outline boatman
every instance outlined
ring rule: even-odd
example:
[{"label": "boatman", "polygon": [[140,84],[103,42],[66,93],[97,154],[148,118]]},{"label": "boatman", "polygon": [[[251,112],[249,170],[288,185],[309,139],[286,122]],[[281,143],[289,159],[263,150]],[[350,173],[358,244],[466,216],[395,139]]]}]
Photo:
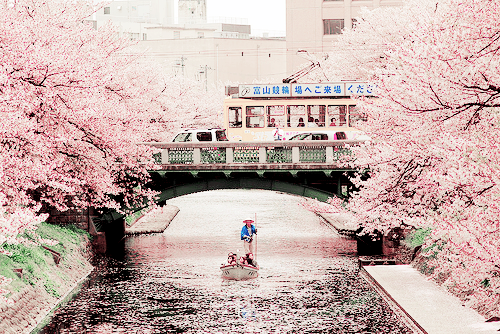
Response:
[{"label": "boatman", "polygon": [[245,253],[246,254],[250,253],[255,254],[255,245],[253,236],[257,234],[257,230],[253,224],[251,223],[255,222],[252,219],[248,218],[243,221],[245,225],[243,227],[241,231],[241,240],[243,240]]}]

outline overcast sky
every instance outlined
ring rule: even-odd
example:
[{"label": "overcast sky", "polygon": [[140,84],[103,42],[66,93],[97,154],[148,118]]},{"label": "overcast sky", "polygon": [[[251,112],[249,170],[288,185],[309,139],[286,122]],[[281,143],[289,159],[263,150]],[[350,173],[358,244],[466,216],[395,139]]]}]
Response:
[{"label": "overcast sky", "polygon": [[[252,34],[259,33],[263,31],[276,32],[282,32],[283,37],[286,31],[286,0],[206,0],[207,6],[207,16],[209,19],[220,17],[247,19],[247,24],[251,24]],[[245,23],[243,22],[233,22],[236,23]]]}]

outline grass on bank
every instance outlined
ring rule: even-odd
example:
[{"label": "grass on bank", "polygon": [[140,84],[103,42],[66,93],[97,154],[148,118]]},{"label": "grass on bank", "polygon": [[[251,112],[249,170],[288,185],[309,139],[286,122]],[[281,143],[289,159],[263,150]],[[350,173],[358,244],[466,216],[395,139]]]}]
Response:
[{"label": "grass on bank", "polygon": [[[14,279],[11,283],[3,288],[12,292],[10,293],[19,292],[25,285],[39,286],[43,286],[48,293],[59,298],[58,288],[59,284],[51,278],[57,267],[51,253],[40,246],[35,246],[20,244],[11,245],[3,244],[0,247],[11,252],[10,256],[0,254],[0,275]],[[60,242],[56,245],[47,247],[61,254],[63,259],[78,248],[81,248],[82,243],[91,238],[90,235],[85,231],[78,228],[73,225],[68,225],[64,227],[46,223],[39,223],[36,233],[45,239],[53,239]],[[14,271],[14,269],[22,269],[22,280]],[[24,234],[21,236],[30,238],[28,234]]]},{"label": "grass on bank", "polygon": [[426,237],[429,236],[433,229],[429,228],[421,228],[413,231],[407,235],[404,241],[409,248],[413,249],[424,244],[425,240]]},{"label": "grass on bank", "polygon": [[150,211],[151,211],[151,209],[150,207],[146,207],[131,214],[125,217],[125,221],[128,228],[129,227],[135,223],[140,217]]}]

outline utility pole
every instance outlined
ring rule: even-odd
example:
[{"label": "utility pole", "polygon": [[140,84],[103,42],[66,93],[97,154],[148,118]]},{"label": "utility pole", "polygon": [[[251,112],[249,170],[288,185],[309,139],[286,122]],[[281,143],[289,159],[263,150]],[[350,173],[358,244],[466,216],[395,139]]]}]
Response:
[{"label": "utility pole", "polygon": [[185,76],[184,67],[185,67],[184,60],[188,59],[183,56],[181,56],[181,63],[182,75]]},{"label": "utility pole", "polygon": [[[185,66],[184,61],[188,59],[183,56],[180,57],[182,58],[175,60],[175,65],[172,67],[176,68],[180,67],[181,68],[182,76],[185,76],[185,72],[184,70]],[[177,74],[177,70],[175,70],[176,76]]]},{"label": "utility pole", "polygon": [[202,65],[199,71],[200,74],[204,74],[205,76],[205,88],[207,92],[208,90],[208,70],[213,68],[208,67],[208,65],[204,65],[203,67]]}]

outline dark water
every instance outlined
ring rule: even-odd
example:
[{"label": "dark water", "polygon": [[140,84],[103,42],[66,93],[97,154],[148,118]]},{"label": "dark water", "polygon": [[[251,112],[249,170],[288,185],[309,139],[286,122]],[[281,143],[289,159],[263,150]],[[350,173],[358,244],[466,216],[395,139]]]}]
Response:
[{"label": "dark water", "polygon": [[[58,310],[50,324],[44,329],[44,333],[409,333],[383,301],[358,274],[355,241],[340,236],[315,215],[298,205],[300,198],[268,191],[248,190],[223,190],[188,195],[168,201],[181,209],[164,234],[129,237],[125,242],[125,253],[119,259],[103,258],[102,265],[84,289],[69,303]],[[258,230],[257,259],[261,268],[258,279],[246,281],[227,281],[222,279],[219,267],[226,259],[228,252],[243,249],[239,237],[243,218],[255,216]]]}]

